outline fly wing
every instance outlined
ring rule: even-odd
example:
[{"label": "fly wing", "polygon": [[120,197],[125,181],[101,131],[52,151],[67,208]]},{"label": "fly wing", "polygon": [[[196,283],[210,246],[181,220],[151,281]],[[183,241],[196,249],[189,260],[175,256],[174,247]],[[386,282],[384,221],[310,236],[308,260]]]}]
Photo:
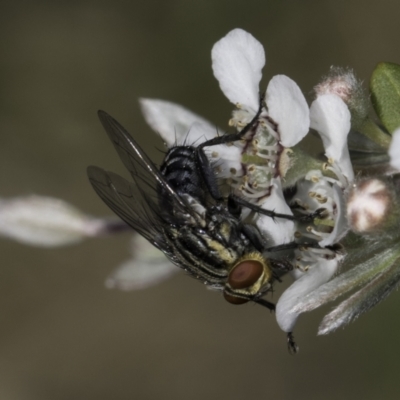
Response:
[{"label": "fly wing", "polygon": [[150,159],[122,125],[108,114],[100,110],[98,114],[101,122],[118,153],[122,161],[131,174],[137,185],[142,188],[147,185],[148,187],[145,191],[151,190],[156,197],[161,190],[164,196],[168,196],[169,203],[173,206],[173,214],[182,216],[187,215],[195,216],[194,210],[188,205],[184,199],[180,197],[168,183]]},{"label": "fly wing", "polygon": [[158,211],[157,204],[136,185],[129,182],[120,176],[114,173],[106,171],[98,167],[90,166],[87,170],[88,176],[91,183],[96,192],[103,201],[123,220],[151,243],[162,251],[168,256],[172,256],[173,250],[170,244],[165,237],[163,227],[165,223]]},{"label": "fly wing", "polygon": [[87,170],[89,179],[94,189],[99,196],[116,214],[136,231],[166,255],[172,263],[181,268],[185,269],[186,272],[208,285],[213,284],[216,288],[221,286],[210,282],[196,270],[192,270],[179,253],[172,240],[165,230],[172,229],[162,214],[157,203],[155,203],[149,195],[136,184],[129,182],[117,174],[107,171],[95,166],[89,166]]},{"label": "fly wing", "polygon": [[[124,164],[132,175],[134,182],[129,182],[117,174],[92,166],[87,169],[90,182],[97,193],[108,206],[123,220],[146,239],[160,250],[176,265],[184,269],[192,275],[208,284],[207,280],[192,269],[188,262],[176,247],[173,237],[183,225],[189,224],[197,226],[198,222],[202,220],[202,214],[183,197],[177,194],[145,153],[124,128],[114,119],[103,111],[99,111],[99,117],[106,131]],[[168,207],[162,205],[168,203]]]}]

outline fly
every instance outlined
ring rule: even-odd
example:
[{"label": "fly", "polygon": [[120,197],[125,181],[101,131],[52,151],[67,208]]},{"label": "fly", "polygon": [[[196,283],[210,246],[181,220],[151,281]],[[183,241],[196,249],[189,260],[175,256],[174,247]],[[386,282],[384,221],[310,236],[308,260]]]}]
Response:
[{"label": "fly", "polygon": [[[159,170],[123,126],[105,112],[99,111],[99,118],[121,159],[133,178],[134,183],[128,181],[116,174],[94,166],[88,167],[88,176],[93,187],[102,200],[124,221],[166,255],[172,262],[203,283],[223,292],[224,298],[232,304],[241,304],[251,301],[264,306],[271,310],[275,310],[275,305],[261,297],[272,289],[273,282],[292,269],[292,265],[288,260],[265,257],[263,253],[293,248],[297,244],[291,243],[268,248],[258,229],[251,225],[241,222],[239,217],[242,205],[269,216],[294,219],[295,217],[264,210],[232,195],[224,198],[220,193],[215,174],[204,152],[204,147],[240,139],[254,124],[259,114],[238,134],[227,135],[210,140],[197,146],[175,146],[168,151]],[[289,346],[294,347],[293,338],[288,336]]]}]

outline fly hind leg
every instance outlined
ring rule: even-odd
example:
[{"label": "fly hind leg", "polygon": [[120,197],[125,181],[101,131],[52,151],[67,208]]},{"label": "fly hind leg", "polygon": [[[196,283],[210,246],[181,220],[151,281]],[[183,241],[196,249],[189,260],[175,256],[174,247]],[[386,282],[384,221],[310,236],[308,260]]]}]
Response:
[{"label": "fly hind leg", "polygon": [[271,217],[272,219],[279,218],[296,221],[303,222],[312,221],[316,218],[324,216],[325,210],[324,208],[317,209],[315,212],[306,215],[298,216],[288,214],[278,213],[274,211],[261,208],[261,207],[250,202],[238,196],[232,194],[232,200],[236,202],[240,206],[248,208],[253,211],[258,213],[264,215]]}]

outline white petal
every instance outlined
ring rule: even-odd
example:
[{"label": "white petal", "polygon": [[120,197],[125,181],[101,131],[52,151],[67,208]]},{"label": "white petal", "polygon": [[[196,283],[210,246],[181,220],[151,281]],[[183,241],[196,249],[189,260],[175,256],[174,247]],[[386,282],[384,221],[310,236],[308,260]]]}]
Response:
[{"label": "white petal", "polygon": [[133,250],[133,257],[120,265],[107,279],[105,283],[106,287],[112,289],[117,289],[126,291],[143,289],[156,284],[166,279],[180,270],[170,262],[161,251],[157,249],[145,239],[139,235],[135,235],[132,240]]},{"label": "white petal", "polygon": [[[224,134],[215,127],[208,123],[194,122],[188,130],[185,135],[182,135],[175,143],[175,145],[183,145],[192,146],[190,145],[196,146],[205,141],[213,138],[219,134]],[[213,150],[218,146],[215,146],[208,148]]]},{"label": "white petal", "polygon": [[339,259],[336,258],[332,260],[323,260],[313,267],[306,273],[293,283],[281,296],[276,305],[276,317],[278,324],[283,331],[288,332],[292,332],[300,312],[293,311],[293,309],[303,297],[325,283],[336,273],[339,263]]},{"label": "white petal", "polygon": [[268,85],[266,92],[266,99],[265,99],[270,117],[278,124],[278,130],[280,134],[280,142],[285,147],[292,147],[302,140],[309,130],[310,122],[309,108],[305,98],[298,85],[288,77],[284,75],[277,75],[272,78]]},{"label": "white petal", "polygon": [[158,133],[169,147],[173,146],[183,141],[192,125],[196,122],[202,124],[207,131],[213,131],[215,136],[217,131],[216,127],[203,118],[181,106],[171,102],[155,99],[149,99],[143,98],[139,100],[144,117],[146,121],[154,131]]},{"label": "white petal", "polygon": [[237,177],[243,175],[242,160],[242,148],[238,145],[235,144],[230,146],[224,145],[219,145],[205,148],[205,152],[210,160],[214,168],[215,173],[219,179],[232,177],[233,176]]},{"label": "white petal", "polygon": [[[219,145],[207,147],[204,150],[215,169],[215,171],[219,178],[227,178],[232,176],[231,170],[235,170],[241,173],[242,167],[242,148],[238,145],[234,144],[232,145]],[[224,133],[218,130],[214,127],[210,127],[212,125],[195,122],[188,131],[186,135],[182,136],[180,140],[175,144],[179,145],[196,146],[205,141],[213,138],[218,134],[220,135]]]},{"label": "white petal", "polygon": [[333,244],[338,242],[345,234],[349,229],[347,220],[346,215],[346,207],[345,205],[343,191],[338,185],[334,184],[332,188],[333,194],[333,199],[336,206],[335,224],[333,230],[329,236],[319,242],[320,247],[325,247]]},{"label": "white petal", "polygon": [[66,245],[81,241],[85,237],[101,234],[106,227],[106,221],[92,218],[84,214],[74,207],[61,200],[53,198],[32,195],[32,196],[14,198],[0,201],[0,234],[26,244],[37,246],[52,247]]},{"label": "white petal", "polygon": [[347,143],[347,138],[351,125],[351,116],[347,106],[339,96],[332,94],[326,94],[318,97],[312,104],[310,108],[311,122],[311,127],[319,132],[324,145],[326,156],[334,160],[344,175],[351,181],[354,179],[354,175],[350,159]]},{"label": "white petal", "polygon": [[390,165],[394,168],[400,171],[400,128],[397,128],[393,133],[391,143],[389,148],[388,153],[390,157]]},{"label": "white petal", "polygon": [[259,109],[259,83],[262,77],[262,69],[265,64],[265,53],[262,45],[252,35],[241,29],[234,29],[214,45],[212,51],[212,64],[214,75],[219,82],[221,89],[227,98],[234,104],[238,103],[251,108],[255,112]]},{"label": "white petal", "polygon": [[[293,241],[294,236],[294,225],[293,221],[281,218],[272,219],[271,217],[259,214],[256,221],[256,224],[261,233],[270,240],[271,245],[279,245]],[[280,182],[277,178],[272,180],[271,194],[267,197],[265,201],[261,206],[264,209],[273,211],[284,214],[294,215],[284,199]]]}]

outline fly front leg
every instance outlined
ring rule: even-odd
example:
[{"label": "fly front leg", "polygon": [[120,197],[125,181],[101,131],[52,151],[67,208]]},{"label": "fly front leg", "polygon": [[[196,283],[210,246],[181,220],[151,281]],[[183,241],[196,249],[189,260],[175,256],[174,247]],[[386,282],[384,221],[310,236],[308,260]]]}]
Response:
[{"label": "fly front leg", "polygon": [[258,251],[261,253],[265,251],[268,247],[265,240],[262,236],[258,228],[253,225],[249,224],[242,224],[241,226],[241,230],[245,236],[249,239],[252,244],[256,249]]},{"label": "fly front leg", "polygon": [[297,353],[299,350],[299,348],[296,343],[292,332],[288,332],[287,335],[287,342],[289,353],[293,355],[297,354]]},{"label": "fly front leg", "polygon": [[207,156],[204,152],[204,148],[206,147],[234,142],[243,139],[245,135],[257,125],[259,117],[263,108],[263,96],[260,99],[260,107],[256,114],[249,124],[247,124],[239,133],[228,134],[211,139],[198,145],[195,150],[195,155],[197,162],[197,164],[200,170],[204,180],[212,196],[216,200],[222,200],[222,197],[220,193],[215,175]]},{"label": "fly front leg", "polygon": [[264,299],[259,299],[254,301],[256,302],[256,303],[261,305],[267,308],[271,311],[275,311],[275,304]]},{"label": "fly front leg", "polygon": [[231,143],[243,139],[246,134],[254,128],[257,124],[260,116],[263,109],[263,104],[264,96],[260,96],[260,103],[259,108],[256,114],[253,118],[240,132],[229,134],[222,135],[209,140],[202,143],[197,146],[197,150],[204,149],[202,148],[206,147],[223,144]]}]

